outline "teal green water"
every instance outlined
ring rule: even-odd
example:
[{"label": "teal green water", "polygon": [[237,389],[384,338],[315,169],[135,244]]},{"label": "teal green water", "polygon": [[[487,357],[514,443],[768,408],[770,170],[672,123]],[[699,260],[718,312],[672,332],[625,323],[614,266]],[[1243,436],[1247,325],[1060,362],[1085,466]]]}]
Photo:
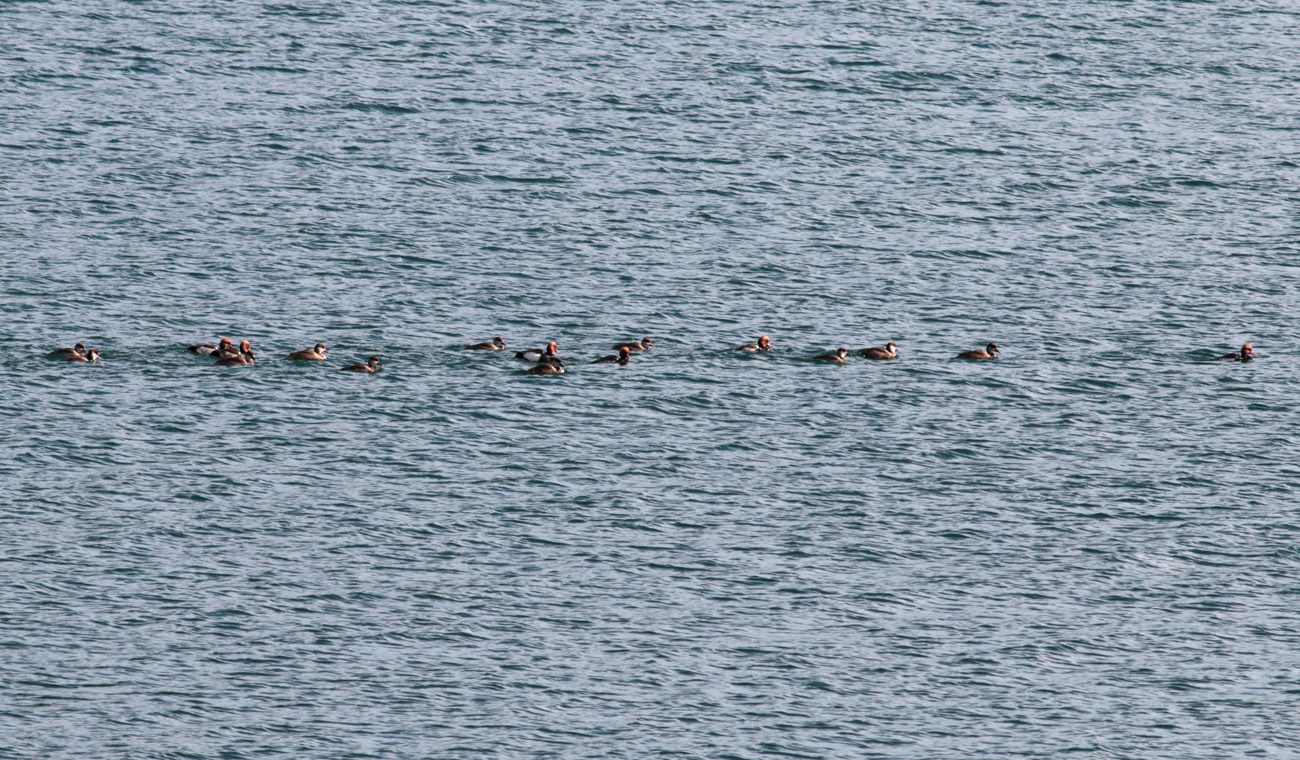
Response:
[{"label": "teal green water", "polygon": [[[0,8],[0,315],[0,758],[1154,758],[1295,757],[1300,693],[1297,332],[1300,15],[1284,6],[1214,3],[579,3],[13,3]],[[219,369],[183,349],[222,336],[253,341],[257,366]],[[569,371],[555,379],[525,375],[512,352],[558,340]],[[819,365],[810,356],[893,341],[899,361]],[[622,368],[585,363],[646,334],[658,344]],[[44,352],[82,340],[104,354],[98,367],[48,361]],[[281,358],[322,340],[331,360],[304,367]],[[994,364],[951,361],[993,339],[1003,350]],[[1261,357],[1246,365],[1209,361],[1249,340]],[[776,346],[766,357],[725,351],[762,333]],[[336,371],[374,353],[386,362],[377,376]],[[497,334],[511,343],[504,353],[460,350]]]}]

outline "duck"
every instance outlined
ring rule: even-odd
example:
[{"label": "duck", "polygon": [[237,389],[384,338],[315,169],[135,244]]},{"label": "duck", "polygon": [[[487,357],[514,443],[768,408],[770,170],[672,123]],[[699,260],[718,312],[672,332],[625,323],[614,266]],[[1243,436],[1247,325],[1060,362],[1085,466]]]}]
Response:
[{"label": "duck", "polygon": [[838,363],[845,363],[848,352],[847,347],[840,347],[833,353],[822,354],[814,357],[814,360]]},{"label": "duck", "polygon": [[740,345],[731,350],[737,351],[760,352],[767,352],[771,350],[770,342],[767,335],[761,335],[758,339],[756,343],[751,343]]},{"label": "duck", "polygon": [[874,347],[861,349],[857,352],[859,355],[872,360],[893,360],[897,358],[897,349],[895,343],[889,342],[883,347]]},{"label": "duck", "polygon": [[543,375],[552,374],[564,374],[563,361],[559,356],[554,356],[542,361],[536,366],[526,370],[526,373]]},{"label": "duck", "polygon": [[998,354],[998,347],[996,343],[991,342],[983,349],[979,349],[967,351],[958,354],[956,358],[970,360],[989,360],[996,359]]},{"label": "duck", "polygon": [[608,355],[600,358],[592,362],[593,364],[604,363],[616,363],[621,366],[625,366],[629,363],[630,357],[630,348],[623,346],[619,348],[619,353],[617,356],[613,355]]},{"label": "duck", "polygon": [[1238,353],[1231,353],[1216,357],[1217,360],[1222,360],[1242,362],[1248,362],[1257,357],[1250,343],[1245,343]]},{"label": "duck", "polygon": [[631,342],[614,345],[612,348],[618,350],[625,348],[631,351],[641,351],[653,349],[653,343],[651,338],[647,337],[638,342]]},{"label": "duck", "polygon": [[205,356],[224,351],[233,351],[231,339],[222,337],[217,345],[209,344],[202,344],[189,346],[187,350],[190,352]]},{"label": "duck", "polygon": [[67,356],[63,361],[70,362],[98,363],[100,357],[99,352],[95,349],[90,349],[86,354],[75,354]]},{"label": "duck", "polygon": [[241,342],[241,350],[238,354],[224,356],[217,361],[214,366],[228,366],[251,365],[255,364],[255,355],[247,341]]},{"label": "duck", "polygon": [[465,347],[465,350],[480,350],[495,351],[505,349],[507,344],[502,337],[496,336],[490,341],[482,342],[471,345]]},{"label": "duck", "polygon": [[558,358],[558,344],[553,341],[548,343],[544,349],[531,349],[520,351],[515,354],[515,358],[533,362],[541,362],[547,359],[554,357]]},{"label": "duck", "polygon": [[368,373],[373,373],[378,371],[382,362],[380,356],[371,356],[366,364],[356,364],[343,367],[341,371],[359,372]]},{"label": "duck", "polygon": [[77,342],[74,347],[66,348],[61,348],[50,352],[49,356],[84,356],[86,352],[85,343]]},{"label": "duck", "polygon": [[286,357],[287,360],[300,361],[322,361],[326,359],[327,350],[325,344],[321,343],[317,343],[313,348],[297,351],[290,354]]},{"label": "duck", "polygon": [[209,356],[218,359],[225,359],[238,358],[242,356],[246,353],[251,353],[251,346],[248,340],[241,341],[238,349],[232,348],[228,339],[225,346],[209,354]]}]

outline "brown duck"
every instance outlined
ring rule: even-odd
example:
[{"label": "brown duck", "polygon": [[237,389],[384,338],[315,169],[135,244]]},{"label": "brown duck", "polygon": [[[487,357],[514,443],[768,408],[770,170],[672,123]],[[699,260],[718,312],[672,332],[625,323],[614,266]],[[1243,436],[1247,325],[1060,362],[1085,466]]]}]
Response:
[{"label": "brown duck", "polygon": [[322,361],[326,359],[327,350],[325,344],[321,343],[317,343],[313,348],[297,351],[290,354],[286,357],[287,360],[300,361]]},{"label": "brown duck", "polygon": [[341,371],[359,372],[366,373],[373,373],[379,371],[382,362],[379,356],[371,356],[366,364],[356,364],[343,367]]},{"label": "brown duck", "polygon": [[489,341],[482,342],[467,346],[465,350],[483,350],[494,351],[506,349],[506,343],[502,337],[498,336]]},{"label": "brown duck", "polygon": [[893,360],[897,358],[897,349],[895,343],[889,342],[883,347],[876,347],[859,349],[858,354],[866,358],[874,360]]},{"label": "brown duck", "polygon": [[841,347],[832,353],[822,354],[814,357],[814,361],[821,361],[837,363],[845,363],[849,350],[845,347]]},{"label": "brown duck", "polygon": [[956,358],[968,360],[989,360],[996,359],[998,354],[998,347],[996,343],[991,342],[983,349],[979,349],[967,351],[958,354]]}]

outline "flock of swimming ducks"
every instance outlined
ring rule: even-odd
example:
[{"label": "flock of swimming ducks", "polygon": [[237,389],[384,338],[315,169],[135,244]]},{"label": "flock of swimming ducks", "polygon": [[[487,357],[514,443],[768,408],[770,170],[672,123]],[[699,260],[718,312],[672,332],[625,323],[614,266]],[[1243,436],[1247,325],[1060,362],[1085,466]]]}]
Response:
[{"label": "flock of swimming ducks", "polygon": [[[249,340],[242,340],[237,349],[229,338],[221,338],[217,344],[201,344],[190,346],[186,349],[191,353],[216,359],[215,366],[229,366],[252,365],[257,361]],[[57,349],[49,354],[69,362],[97,363],[100,358],[98,350],[86,348],[85,344],[79,342],[74,347]],[[327,357],[327,349],[324,343],[318,343],[312,348],[291,353],[284,358],[291,361],[324,361]],[[377,372],[383,364],[379,356],[370,356],[366,364],[356,364],[343,367],[343,371],[370,373]]]},{"label": "flock of swimming ducks", "polygon": [[[188,352],[216,359],[215,366],[255,365],[255,355],[249,340],[242,340],[237,349],[230,339],[222,337],[217,344],[201,344],[188,347]],[[554,340],[542,347],[517,351],[514,358],[535,364],[526,372],[543,375],[564,374],[564,364]],[[647,351],[654,348],[653,340],[647,337],[637,341],[617,344],[612,348],[619,353],[601,357],[590,363],[627,365],[633,352]],[[74,347],[57,349],[51,355],[72,362],[97,363],[100,357],[96,349],[87,349],[83,343],[77,343]],[[898,359],[896,343],[890,342],[885,345],[859,349],[856,354],[866,359],[888,361]],[[318,342],[314,347],[289,353],[284,360],[303,362],[327,360],[327,346]],[[999,346],[991,341],[984,348],[960,352],[955,358],[963,360],[995,360],[998,356]],[[773,349],[767,335],[761,335],[755,343],[748,343],[733,347],[731,351],[765,353]],[[506,349],[507,343],[498,335],[491,340],[465,346],[465,350],[484,351],[498,351]],[[1221,355],[1216,360],[1249,362],[1257,356],[1248,342],[1237,352]],[[343,367],[342,371],[374,373],[382,367],[380,356],[371,356],[365,364],[356,364]],[[841,347],[834,352],[817,355],[812,360],[842,364],[848,362],[849,348]]]}]

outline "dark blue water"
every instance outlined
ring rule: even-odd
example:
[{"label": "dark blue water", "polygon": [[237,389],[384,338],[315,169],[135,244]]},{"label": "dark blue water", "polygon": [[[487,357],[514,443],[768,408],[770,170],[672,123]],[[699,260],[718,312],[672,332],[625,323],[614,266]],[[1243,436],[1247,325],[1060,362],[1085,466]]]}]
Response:
[{"label": "dark blue water", "polygon": [[[1300,515],[1298,268],[1300,261],[1300,12],[1285,4],[1231,2],[559,3],[5,3],[0,20],[0,758],[1151,758],[1300,757]],[[255,344],[256,367],[216,368],[183,348],[225,336]],[[554,340],[569,363],[561,378],[526,376],[512,351]],[[893,341],[899,361],[825,366],[810,356]],[[659,345],[622,368],[584,363],[647,334]],[[104,354],[99,367],[47,360],[44,352],[82,340]],[[1003,348],[997,363],[958,363],[951,356],[995,339]],[[282,356],[322,340],[332,353],[324,364],[289,364]],[[1207,361],[1249,340],[1261,357],[1246,365]],[[776,348],[764,357],[724,351],[763,332]],[[374,353],[386,362],[377,376],[336,371]],[[497,334],[512,345],[505,353],[460,350]]]}]

